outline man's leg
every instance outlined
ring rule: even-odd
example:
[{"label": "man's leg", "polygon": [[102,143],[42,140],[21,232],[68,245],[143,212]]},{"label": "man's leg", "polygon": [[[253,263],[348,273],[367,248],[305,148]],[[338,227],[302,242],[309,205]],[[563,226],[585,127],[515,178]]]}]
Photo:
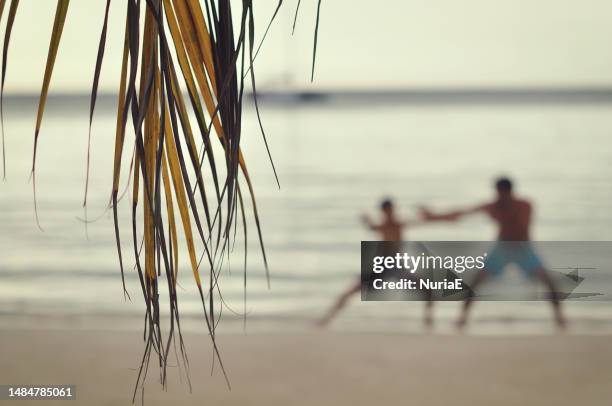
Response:
[{"label": "man's leg", "polygon": [[539,267],[535,272],[536,277],[543,282],[548,289],[550,294],[550,298],[554,313],[555,320],[557,324],[560,328],[564,328],[566,324],[565,318],[563,316],[561,309],[559,295],[556,289],[555,285],[548,272],[543,267]]},{"label": "man's leg", "polygon": [[324,317],[318,320],[317,325],[323,327],[327,325],[337,314],[346,304],[350,297],[357,293],[361,291],[361,283],[359,280],[355,285],[351,286],[348,290],[341,295],[336,302]]},{"label": "man's leg", "polygon": [[474,296],[478,287],[487,279],[488,275],[486,270],[481,270],[480,272],[479,270],[475,279],[471,286],[471,290],[468,296],[463,303],[462,311],[458,320],[456,324],[457,328],[461,330],[466,326],[469,310],[472,304]]}]

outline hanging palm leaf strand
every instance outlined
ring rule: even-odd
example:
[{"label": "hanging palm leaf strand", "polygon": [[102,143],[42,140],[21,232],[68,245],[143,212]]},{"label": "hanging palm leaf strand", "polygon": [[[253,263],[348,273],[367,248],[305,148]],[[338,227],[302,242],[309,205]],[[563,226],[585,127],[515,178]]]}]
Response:
[{"label": "hanging palm leaf strand", "polygon": [[[253,62],[262,43],[255,49],[255,20],[252,0],[242,0],[239,14],[235,15],[229,0],[126,0],[126,19],[120,75],[110,206],[113,212],[114,229],[124,292],[127,297],[124,276],[124,261],[118,212],[119,194],[128,127],[133,131],[135,139],[127,183],[132,182],[132,249],[145,305],[144,352],[135,389],[143,388],[152,355],[156,354],[161,384],[166,385],[169,353],[177,341],[183,367],[189,369],[181,330],[177,290],[180,244],[184,242],[191,269],[203,307],[205,325],[211,338],[215,356],[229,385],[216,340],[215,330],[222,308],[218,280],[225,254],[229,255],[232,225],[236,234],[239,210],[245,240],[244,283],[246,290],[246,216],[241,184],[247,186],[266,272],[268,267],[254,190],[240,146],[243,98],[246,79],[253,92],[258,120],[270,163],[272,159],[259,113]],[[34,198],[36,203],[36,155],[47,96],[70,1],[58,0],[36,120],[32,171]],[[83,205],[87,204],[91,131],[108,30],[111,0],[107,0],[94,71],[90,104],[85,194]],[[19,1],[11,0],[4,41],[1,92],[3,93],[10,37]],[[166,288],[168,292],[168,331],[163,335],[160,295]],[[215,133],[222,147],[223,159],[214,156],[212,137]],[[264,37],[282,4],[280,0],[266,29]],[[190,114],[194,115],[197,128],[191,127]],[[5,0],[0,0],[0,20],[3,13]],[[183,85],[187,93],[189,105],[183,98]],[[204,177],[212,180],[212,191]]]}]

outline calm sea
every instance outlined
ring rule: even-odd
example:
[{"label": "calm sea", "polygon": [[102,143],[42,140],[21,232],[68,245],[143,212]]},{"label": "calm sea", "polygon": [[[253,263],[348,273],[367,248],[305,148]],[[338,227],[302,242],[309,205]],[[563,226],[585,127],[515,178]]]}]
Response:
[{"label": "calm sea", "polygon": [[[251,106],[246,108],[243,134],[245,155],[255,184],[271,272],[271,286],[268,290],[254,227],[250,227],[247,302],[247,331],[291,331],[308,329],[342,291],[358,278],[360,241],[377,238],[361,226],[359,217],[364,211],[376,217],[378,201],[384,196],[394,197],[403,218],[414,218],[421,203],[440,209],[470,205],[492,198],[492,180],[501,173],[515,178],[518,194],[531,198],[536,207],[533,237],[539,240],[612,240],[612,103],[471,103],[456,100],[451,103],[424,103],[361,97],[359,102],[311,100],[303,103],[292,99],[262,103],[262,116],[282,187],[277,188]],[[103,319],[105,328],[142,328],[143,305],[137,275],[132,268],[129,195],[120,205],[128,289],[133,301],[123,300],[111,213],[106,210],[110,190],[116,107],[111,99],[99,101],[92,133],[91,177],[88,216],[96,220],[85,228],[82,209],[88,129],[88,97],[67,97],[50,99],[39,139],[37,187],[40,222],[44,232],[36,228],[30,174],[35,114],[33,98],[8,98],[5,102],[7,180],[0,185],[0,326],[89,327]],[[473,312],[473,332],[529,334],[553,332],[549,306],[543,302],[514,302],[510,303],[478,303]],[[361,303],[357,297],[330,328],[343,331],[421,332],[422,303]],[[414,240],[485,240],[494,238],[495,230],[486,218],[477,216],[458,223],[416,226],[407,230],[406,238]],[[243,296],[242,252],[239,238],[229,268],[224,272],[221,283],[226,305],[222,325],[230,331],[242,329]],[[612,306],[609,302],[573,303],[565,303],[573,332],[598,334],[612,332]],[[203,329],[202,310],[184,254],[180,274],[179,305],[189,328]],[[437,332],[450,332],[460,305],[447,302],[436,307]]]}]

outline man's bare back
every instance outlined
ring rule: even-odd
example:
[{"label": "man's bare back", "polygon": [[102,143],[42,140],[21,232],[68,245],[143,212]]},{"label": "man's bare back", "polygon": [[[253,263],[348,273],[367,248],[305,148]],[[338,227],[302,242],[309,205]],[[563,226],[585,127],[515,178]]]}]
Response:
[{"label": "man's bare back", "polygon": [[498,240],[503,241],[530,241],[530,235],[529,230],[531,221],[532,205],[526,200],[511,197],[506,200],[499,200],[483,206],[482,210],[487,213],[498,226]]}]

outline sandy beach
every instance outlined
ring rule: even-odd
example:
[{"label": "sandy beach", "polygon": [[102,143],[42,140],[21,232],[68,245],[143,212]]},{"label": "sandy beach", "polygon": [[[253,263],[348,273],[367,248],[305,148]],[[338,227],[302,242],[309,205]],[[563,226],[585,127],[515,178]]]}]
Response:
[{"label": "sandy beach", "polygon": [[[364,405],[368,404],[467,405],[549,405],[604,404],[612,398],[612,350],[609,337],[559,335],[555,336],[505,337],[422,335],[357,335],[314,332],[301,335],[227,335],[219,337],[222,354],[231,380],[232,390],[228,390],[217,367],[211,378],[211,348],[207,336],[192,334],[186,337],[191,366],[192,393],[181,383],[177,370],[170,371],[169,391],[163,391],[157,381],[157,370],[152,367],[145,393],[145,405],[262,405]],[[7,384],[77,384],[77,400],[69,404],[90,405],[129,405],[142,349],[139,332],[4,330],[2,334],[0,382]],[[36,402],[21,401],[23,405]]]}]

